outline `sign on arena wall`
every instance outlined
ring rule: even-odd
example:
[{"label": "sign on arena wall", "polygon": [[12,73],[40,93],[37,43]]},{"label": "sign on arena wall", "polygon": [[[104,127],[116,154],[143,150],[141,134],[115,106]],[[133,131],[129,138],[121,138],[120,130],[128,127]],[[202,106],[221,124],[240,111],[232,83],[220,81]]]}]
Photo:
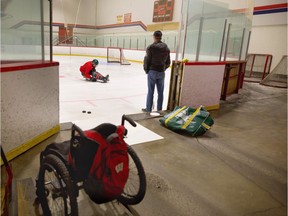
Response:
[{"label": "sign on arena wall", "polygon": [[132,13],[128,13],[124,14],[124,23],[130,23],[132,20]]},{"label": "sign on arena wall", "polygon": [[156,0],[154,3],[153,18],[153,22],[159,22],[172,21],[173,17],[174,4],[174,0]]},{"label": "sign on arena wall", "polygon": [[118,15],[117,18],[117,23],[123,23],[123,15]]},{"label": "sign on arena wall", "polygon": [[59,26],[58,35],[59,44],[73,44],[73,27],[70,26],[68,27]]}]

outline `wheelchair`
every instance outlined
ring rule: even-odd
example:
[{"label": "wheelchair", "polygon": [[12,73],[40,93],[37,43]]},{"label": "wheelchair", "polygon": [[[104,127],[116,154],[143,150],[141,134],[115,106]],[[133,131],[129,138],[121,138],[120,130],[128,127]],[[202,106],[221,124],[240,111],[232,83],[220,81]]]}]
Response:
[{"label": "wheelchair", "polygon": [[[60,143],[54,143],[47,146],[45,150],[40,153],[40,166],[38,176],[36,180],[36,194],[38,203],[40,204],[44,215],[51,216],[55,215],[78,216],[78,209],[77,198],[79,195],[79,191],[83,189],[84,182],[87,180],[85,176],[75,170],[75,168],[68,162],[70,149],[75,145],[75,137],[85,136],[80,128],[73,124],[71,140]],[[120,196],[115,198],[115,199],[126,207],[140,203],[144,198],[146,191],[146,178],[144,169],[140,160],[133,148],[126,143],[129,162],[129,172],[128,179]],[[112,124],[105,123],[96,127],[97,132],[105,138],[109,138],[115,134],[116,126]],[[124,126],[126,120],[133,126],[136,127],[136,123],[130,118],[123,114],[121,125]],[[126,128],[124,135],[126,136],[128,132]],[[90,158],[83,158],[84,161]]]}]

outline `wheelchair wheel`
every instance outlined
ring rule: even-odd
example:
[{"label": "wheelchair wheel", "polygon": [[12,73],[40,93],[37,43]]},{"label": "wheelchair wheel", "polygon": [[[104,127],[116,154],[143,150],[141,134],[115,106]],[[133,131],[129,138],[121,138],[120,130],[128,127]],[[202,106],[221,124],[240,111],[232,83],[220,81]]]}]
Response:
[{"label": "wheelchair wheel", "polygon": [[145,195],[146,191],[146,178],[145,174],[144,169],[140,160],[136,153],[132,148],[131,146],[127,145],[127,150],[129,157],[129,176],[127,182],[121,195],[118,199],[118,201],[124,204],[129,205],[134,205],[140,203],[143,199]]},{"label": "wheelchair wheel", "polygon": [[37,188],[36,192],[43,211],[43,215],[48,216],[60,215],[67,216],[78,216],[78,209],[76,193],[70,178],[71,178],[67,169],[64,163],[57,156],[53,155],[48,155],[42,161],[36,186]]}]

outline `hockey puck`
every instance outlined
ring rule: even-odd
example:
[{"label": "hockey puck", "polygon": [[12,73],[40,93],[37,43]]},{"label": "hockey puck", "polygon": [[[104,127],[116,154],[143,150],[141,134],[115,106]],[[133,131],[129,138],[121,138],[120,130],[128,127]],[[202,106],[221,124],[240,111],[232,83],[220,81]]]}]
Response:
[{"label": "hockey puck", "polygon": [[87,114],[91,114],[91,111],[88,111]]},{"label": "hockey puck", "polygon": [[86,113],[85,109],[84,111],[83,109],[82,113]]}]

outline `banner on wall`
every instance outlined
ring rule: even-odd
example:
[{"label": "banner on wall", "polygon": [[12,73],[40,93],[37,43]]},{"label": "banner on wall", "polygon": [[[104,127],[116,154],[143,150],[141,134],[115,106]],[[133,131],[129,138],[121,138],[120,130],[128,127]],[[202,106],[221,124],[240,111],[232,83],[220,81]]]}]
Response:
[{"label": "banner on wall", "polygon": [[132,13],[128,13],[124,14],[124,23],[130,23],[132,20]]},{"label": "banner on wall", "polygon": [[117,18],[117,23],[123,23],[123,15],[118,15]]},{"label": "banner on wall", "polygon": [[176,0],[156,0],[154,3],[153,18],[153,22],[159,22],[172,21],[173,17],[174,5],[174,1]]},{"label": "banner on wall", "polygon": [[73,44],[73,27],[67,27],[59,26],[58,37],[59,42],[57,43],[62,44]]}]

